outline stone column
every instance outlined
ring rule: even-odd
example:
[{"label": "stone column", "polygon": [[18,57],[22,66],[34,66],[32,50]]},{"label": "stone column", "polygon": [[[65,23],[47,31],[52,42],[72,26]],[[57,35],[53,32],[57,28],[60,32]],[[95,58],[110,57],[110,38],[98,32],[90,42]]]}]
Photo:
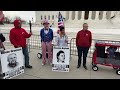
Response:
[{"label": "stone column", "polygon": [[81,11],[81,19],[84,20],[86,19],[84,19],[85,15],[85,11]]},{"label": "stone column", "polygon": [[111,19],[115,14],[115,11],[111,11],[111,16],[110,14]]},{"label": "stone column", "polygon": [[89,11],[89,13],[88,20],[92,20],[92,11]]},{"label": "stone column", "polygon": [[96,11],[95,18],[95,20],[99,20],[99,11]]},{"label": "stone column", "polygon": [[106,16],[106,11],[103,11],[103,19],[107,19]]},{"label": "stone column", "polygon": [[78,20],[78,11],[75,11],[75,20]]},{"label": "stone column", "polygon": [[69,11],[66,11],[66,15],[65,19],[68,20],[69,18]]},{"label": "stone column", "polygon": [[120,17],[120,11],[116,11],[115,13],[115,17]]},{"label": "stone column", "polygon": [[69,11],[69,20],[72,20],[72,11]]},{"label": "stone column", "polygon": [[111,13],[111,11],[107,11],[107,19],[110,19]]}]

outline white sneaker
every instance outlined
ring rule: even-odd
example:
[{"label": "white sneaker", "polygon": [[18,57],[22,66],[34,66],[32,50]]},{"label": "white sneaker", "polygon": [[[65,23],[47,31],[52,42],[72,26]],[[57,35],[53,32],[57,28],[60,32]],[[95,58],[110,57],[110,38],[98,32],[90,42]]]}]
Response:
[{"label": "white sneaker", "polygon": [[42,63],[42,66],[46,65]]}]

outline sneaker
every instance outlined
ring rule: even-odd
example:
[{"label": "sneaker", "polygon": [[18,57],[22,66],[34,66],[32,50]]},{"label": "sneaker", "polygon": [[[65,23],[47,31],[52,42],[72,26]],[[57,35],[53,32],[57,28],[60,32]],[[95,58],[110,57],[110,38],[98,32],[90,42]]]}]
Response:
[{"label": "sneaker", "polygon": [[87,70],[87,67],[86,66],[82,66],[86,69],[84,70]]},{"label": "sneaker", "polygon": [[78,65],[77,68],[80,68],[80,65]]},{"label": "sneaker", "polygon": [[32,66],[30,65],[28,65],[24,67],[28,68],[32,68]]},{"label": "sneaker", "polygon": [[42,63],[42,66],[46,65]]}]

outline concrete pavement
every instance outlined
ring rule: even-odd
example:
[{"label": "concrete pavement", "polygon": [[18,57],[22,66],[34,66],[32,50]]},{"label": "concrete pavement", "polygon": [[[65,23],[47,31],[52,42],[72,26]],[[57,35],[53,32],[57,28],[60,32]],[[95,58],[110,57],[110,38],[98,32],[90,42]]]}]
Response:
[{"label": "concrete pavement", "polygon": [[34,67],[31,69],[25,69],[25,73],[14,78],[12,79],[120,79],[120,76],[115,73],[116,71],[111,67],[109,67],[98,65],[99,69],[98,71],[93,71],[91,67],[91,58],[87,58],[87,64],[88,70],[85,70],[82,66],[78,69],[76,68],[77,62],[77,56],[72,56],[72,58],[70,62],[70,71],[68,72],[53,72],[52,70],[52,66],[48,65],[42,66],[42,60],[37,58],[37,53],[41,50],[37,50],[33,49],[30,52],[30,64]]}]

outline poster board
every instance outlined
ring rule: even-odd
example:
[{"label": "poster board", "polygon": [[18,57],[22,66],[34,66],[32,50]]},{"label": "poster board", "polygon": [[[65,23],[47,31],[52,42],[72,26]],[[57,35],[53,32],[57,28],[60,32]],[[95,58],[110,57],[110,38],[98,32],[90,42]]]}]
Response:
[{"label": "poster board", "polygon": [[23,73],[24,73],[24,57],[22,52],[22,48],[16,48],[12,49],[6,50],[3,52],[2,51],[0,57],[1,55],[1,64],[3,76],[3,79],[10,79],[19,75]]},{"label": "poster board", "polygon": [[65,72],[69,72],[69,68],[70,54],[70,48],[68,47],[54,47],[53,50],[53,56],[52,67],[52,71]]}]

